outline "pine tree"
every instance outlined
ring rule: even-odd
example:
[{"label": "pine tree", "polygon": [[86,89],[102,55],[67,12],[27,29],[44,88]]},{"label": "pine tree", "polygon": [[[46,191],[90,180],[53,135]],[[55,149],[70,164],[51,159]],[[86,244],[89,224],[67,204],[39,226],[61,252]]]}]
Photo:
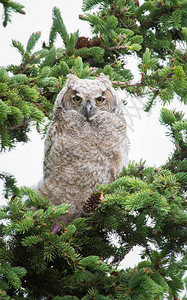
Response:
[{"label": "pine tree", "polygon": [[[15,179],[9,174],[0,172],[0,178],[4,183],[4,193],[8,203],[0,209],[0,299],[52,299],[59,300],[94,299],[98,300],[121,299],[179,299],[180,292],[184,290],[185,284],[184,276],[186,268],[186,213],[187,161],[186,140],[187,123],[182,112],[171,111],[163,107],[160,116],[160,122],[168,128],[168,133],[174,144],[174,152],[163,166],[155,167],[147,167],[145,162],[130,162],[128,166],[123,168],[117,180],[108,185],[97,186],[84,205],[84,210],[90,215],[86,218],[78,218],[67,226],[57,218],[66,214],[72,208],[66,203],[57,206],[51,205],[49,199],[44,199],[28,187],[17,188]],[[21,141],[27,142],[29,130],[34,126],[45,134],[48,121],[52,119],[52,109],[56,96],[64,85],[68,74],[73,73],[82,78],[92,78],[104,73],[109,76],[115,88],[119,87],[137,96],[144,96],[148,99],[144,110],[149,111],[158,100],[164,105],[176,98],[185,104],[187,99],[186,80],[186,57],[185,42],[187,38],[186,14],[187,10],[186,1],[180,0],[147,0],[141,4],[135,0],[83,0],[84,15],[79,15],[80,19],[90,24],[92,31],[92,38],[79,36],[79,31],[69,34],[58,8],[53,8],[53,22],[49,37],[49,42],[44,42],[41,50],[35,52],[34,48],[40,37],[40,32],[32,33],[25,48],[21,42],[13,40],[12,44],[19,52],[22,58],[21,64],[0,68],[0,123],[1,151],[9,150]],[[118,267],[129,252],[137,246],[141,246],[141,262],[132,268],[122,269]],[[141,73],[141,82],[132,83],[133,75],[122,62],[134,53],[140,60],[139,69]],[[56,48],[54,43],[58,34],[62,40],[62,48]],[[1,1],[5,6],[14,2]],[[96,13],[90,13],[94,7]]]}]

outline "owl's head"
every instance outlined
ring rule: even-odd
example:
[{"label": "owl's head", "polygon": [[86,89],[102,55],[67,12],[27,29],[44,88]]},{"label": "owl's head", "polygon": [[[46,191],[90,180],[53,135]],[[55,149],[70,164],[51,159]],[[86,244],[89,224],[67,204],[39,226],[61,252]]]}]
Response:
[{"label": "owl's head", "polygon": [[114,112],[117,106],[117,101],[119,101],[117,94],[113,88],[108,76],[101,74],[98,78],[94,79],[81,79],[76,76],[71,74],[68,77],[67,83],[57,97],[55,104],[54,111],[54,116],[58,117],[60,110],[67,111],[75,111],[85,118],[85,120],[90,121],[97,116],[103,112],[107,112],[111,113]]}]

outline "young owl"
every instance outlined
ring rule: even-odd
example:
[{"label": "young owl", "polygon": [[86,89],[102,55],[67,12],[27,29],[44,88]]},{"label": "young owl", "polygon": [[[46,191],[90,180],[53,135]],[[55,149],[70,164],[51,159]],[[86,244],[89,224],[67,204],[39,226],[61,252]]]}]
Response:
[{"label": "young owl", "polygon": [[71,203],[68,215],[64,217],[65,223],[68,223],[78,217],[83,215],[83,205],[90,195],[96,184],[108,184],[115,180],[123,164],[127,164],[127,154],[128,144],[126,134],[126,124],[123,105],[107,76],[101,74],[97,79],[80,79],[74,75],[69,75],[66,85],[58,95],[54,107],[54,119],[48,130],[45,142],[44,159],[43,170],[44,176],[38,187],[38,191],[42,196],[50,198],[52,203],[56,205],[63,203]]}]

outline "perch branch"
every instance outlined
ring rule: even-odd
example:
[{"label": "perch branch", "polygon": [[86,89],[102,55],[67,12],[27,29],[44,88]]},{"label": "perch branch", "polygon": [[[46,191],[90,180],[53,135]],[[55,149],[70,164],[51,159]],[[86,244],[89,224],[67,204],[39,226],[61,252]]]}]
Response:
[{"label": "perch branch", "polygon": [[144,75],[145,74],[141,73],[141,81],[136,83],[124,82],[116,81],[112,81],[112,84],[119,86],[124,86],[122,87],[131,86],[133,87],[134,85],[134,87],[139,86],[143,86],[143,79]]},{"label": "perch branch", "polygon": [[114,59],[114,61],[111,65],[110,63],[110,67],[114,67],[113,66],[118,64],[118,62],[115,54],[113,55]]},{"label": "perch branch", "polygon": [[108,47],[104,47],[105,50],[114,50],[127,49],[127,46],[123,46],[117,45],[116,46]]},{"label": "perch branch", "polygon": [[133,83],[135,84],[128,82],[124,82],[116,81],[112,81],[112,84],[119,86],[124,86],[122,87],[131,86],[135,86],[133,87],[138,86],[142,86],[142,83]]}]

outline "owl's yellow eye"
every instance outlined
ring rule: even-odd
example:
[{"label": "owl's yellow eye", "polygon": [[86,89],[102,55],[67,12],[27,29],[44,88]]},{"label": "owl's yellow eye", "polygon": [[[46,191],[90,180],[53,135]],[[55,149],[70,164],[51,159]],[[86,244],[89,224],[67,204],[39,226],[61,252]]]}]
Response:
[{"label": "owl's yellow eye", "polygon": [[81,97],[76,96],[72,99],[77,103],[81,103],[82,99]]},{"label": "owl's yellow eye", "polygon": [[103,97],[99,97],[97,98],[96,99],[96,103],[100,104],[101,103],[105,100]]}]

